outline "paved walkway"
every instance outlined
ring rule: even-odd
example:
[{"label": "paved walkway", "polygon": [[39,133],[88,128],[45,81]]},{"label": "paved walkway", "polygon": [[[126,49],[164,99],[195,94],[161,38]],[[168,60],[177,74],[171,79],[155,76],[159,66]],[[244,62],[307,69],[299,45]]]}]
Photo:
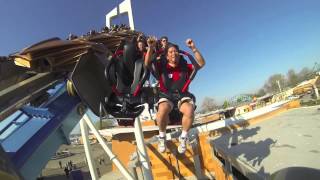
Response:
[{"label": "paved walkway", "polygon": [[234,166],[244,174],[251,179],[265,179],[288,168],[297,167],[302,167],[307,170],[320,169],[320,106],[314,106],[312,107],[304,107],[296,109],[293,109],[257,124],[243,129],[238,130],[231,134],[227,134],[213,140],[215,148],[222,154],[229,159],[233,166]]},{"label": "paved walkway", "polygon": [[[50,160],[46,166],[42,171],[42,175],[46,178],[43,179],[53,180],[58,179],[60,180],[67,179],[65,175],[64,168],[67,163],[71,160],[76,166],[76,169],[80,169],[83,173],[85,179],[90,179],[90,175],[88,167],[85,161],[85,156],[84,149],[82,145],[62,145],[59,149],[58,151],[63,151],[67,150],[74,155],[60,159]],[[111,162],[109,158],[105,152],[103,150],[100,144],[93,144],[92,147],[91,145],[94,158],[97,168],[99,168],[100,174],[102,176],[108,172],[110,172],[112,168]],[[60,168],[59,163],[59,161],[61,161],[63,168]],[[104,159],[104,163],[103,161],[101,161],[101,165],[99,159]],[[107,145],[111,146],[111,143]]]}]

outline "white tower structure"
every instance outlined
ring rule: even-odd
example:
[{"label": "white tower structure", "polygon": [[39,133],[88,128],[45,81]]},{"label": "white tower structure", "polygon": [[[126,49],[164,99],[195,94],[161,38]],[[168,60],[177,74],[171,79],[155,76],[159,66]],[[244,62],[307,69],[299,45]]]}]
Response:
[{"label": "white tower structure", "polygon": [[111,27],[112,19],[113,19],[120,15],[127,13],[129,21],[129,27],[133,30],[135,29],[134,26],[133,16],[132,11],[131,4],[131,0],[124,0],[123,2],[119,4],[120,5],[116,7],[107,14],[106,15],[106,25],[109,29]]}]

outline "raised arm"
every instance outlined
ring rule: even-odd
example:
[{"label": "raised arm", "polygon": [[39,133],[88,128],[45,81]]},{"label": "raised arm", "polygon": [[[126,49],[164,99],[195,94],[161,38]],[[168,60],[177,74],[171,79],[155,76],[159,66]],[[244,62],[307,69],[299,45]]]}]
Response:
[{"label": "raised arm", "polygon": [[191,40],[190,38],[186,40],[186,44],[192,51],[194,53],[195,59],[197,62],[200,68],[201,68],[205,65],[205,61],[199,50],[196,48],[195,44],[192,39]]},{"label": "raised arm", "polygon": [[149,37],[147,40],[148,48],[146,53],[144,62],[145,66],[148,66],[146,67],[150,66],[152,60],[153,54],[155,50],[156,44],[156,39],[153,35],[153,37]]}]

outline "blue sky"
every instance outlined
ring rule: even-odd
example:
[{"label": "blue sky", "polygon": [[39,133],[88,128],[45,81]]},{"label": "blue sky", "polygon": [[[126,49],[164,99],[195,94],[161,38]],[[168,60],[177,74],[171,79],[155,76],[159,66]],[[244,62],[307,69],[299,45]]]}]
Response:
[{"label": "blue sky", "polygon": [[[298,71],[305,66],[311,67],[316,62],[320,62],[320,1],[316,0],[303,1],[299,0],[243,0],[239,1],[231,0],[214,0],[200,1],[192,0],[178,1],[166,0],[162,1],[150,0],[132,0],[133,12],[136,29],[143,32],[147,35],[154,35],[158,36],[167,35],[170,41],[179,44],[181,49],[186,49],[184,42],[188,37],[192,37],[208,63],[198,74],[191,86],[191,90],[197,97],[199,105],[205,96],[212,97],[220,102],[235,95],[248,92],[253,92],[262,86],[269,76],[275,73],[286,73],[288,69],[292,68]],[[86,0],[68,1],[62,0],[48,1],[41,0],[25,1],[12,0],[8,1],[0,1],[0,55],[7,55],[39,41],[53,37],[66,38],[69,33],[80,35],[85,33],[92,29],[98,30],[105,25],[105,14],[122,1],[118,0]]]}]

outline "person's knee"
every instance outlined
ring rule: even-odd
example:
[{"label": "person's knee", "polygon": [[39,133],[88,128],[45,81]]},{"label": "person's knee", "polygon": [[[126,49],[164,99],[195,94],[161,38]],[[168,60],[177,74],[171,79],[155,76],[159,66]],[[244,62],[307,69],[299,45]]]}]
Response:
[{"label": "person's knee", "polygon": [[194,111],[192,110],[188,111],[187,110],[184,114],[183,112],[183,116],[189,118],[193,120],[194,118]]},{"label": "person's knee", "polygon": [[193,104],[186,102],[182,104],[180,108],[180,110],[183,115],[183,116],[191,118],[195,117],[194,116],[194,108]]},{"label": "person's knee", "polygon": [[169,114],[172,108],[169,102],[163,102],[159,104],[158,113],[163,114]]},{"label": "person's knee", "polygon": [[157,120],[158,122],[165,121],[169,115],[170,111],[171,111],[171,107],[169,103],[165,102],[163,102],[159,104],[157,115]]}]

